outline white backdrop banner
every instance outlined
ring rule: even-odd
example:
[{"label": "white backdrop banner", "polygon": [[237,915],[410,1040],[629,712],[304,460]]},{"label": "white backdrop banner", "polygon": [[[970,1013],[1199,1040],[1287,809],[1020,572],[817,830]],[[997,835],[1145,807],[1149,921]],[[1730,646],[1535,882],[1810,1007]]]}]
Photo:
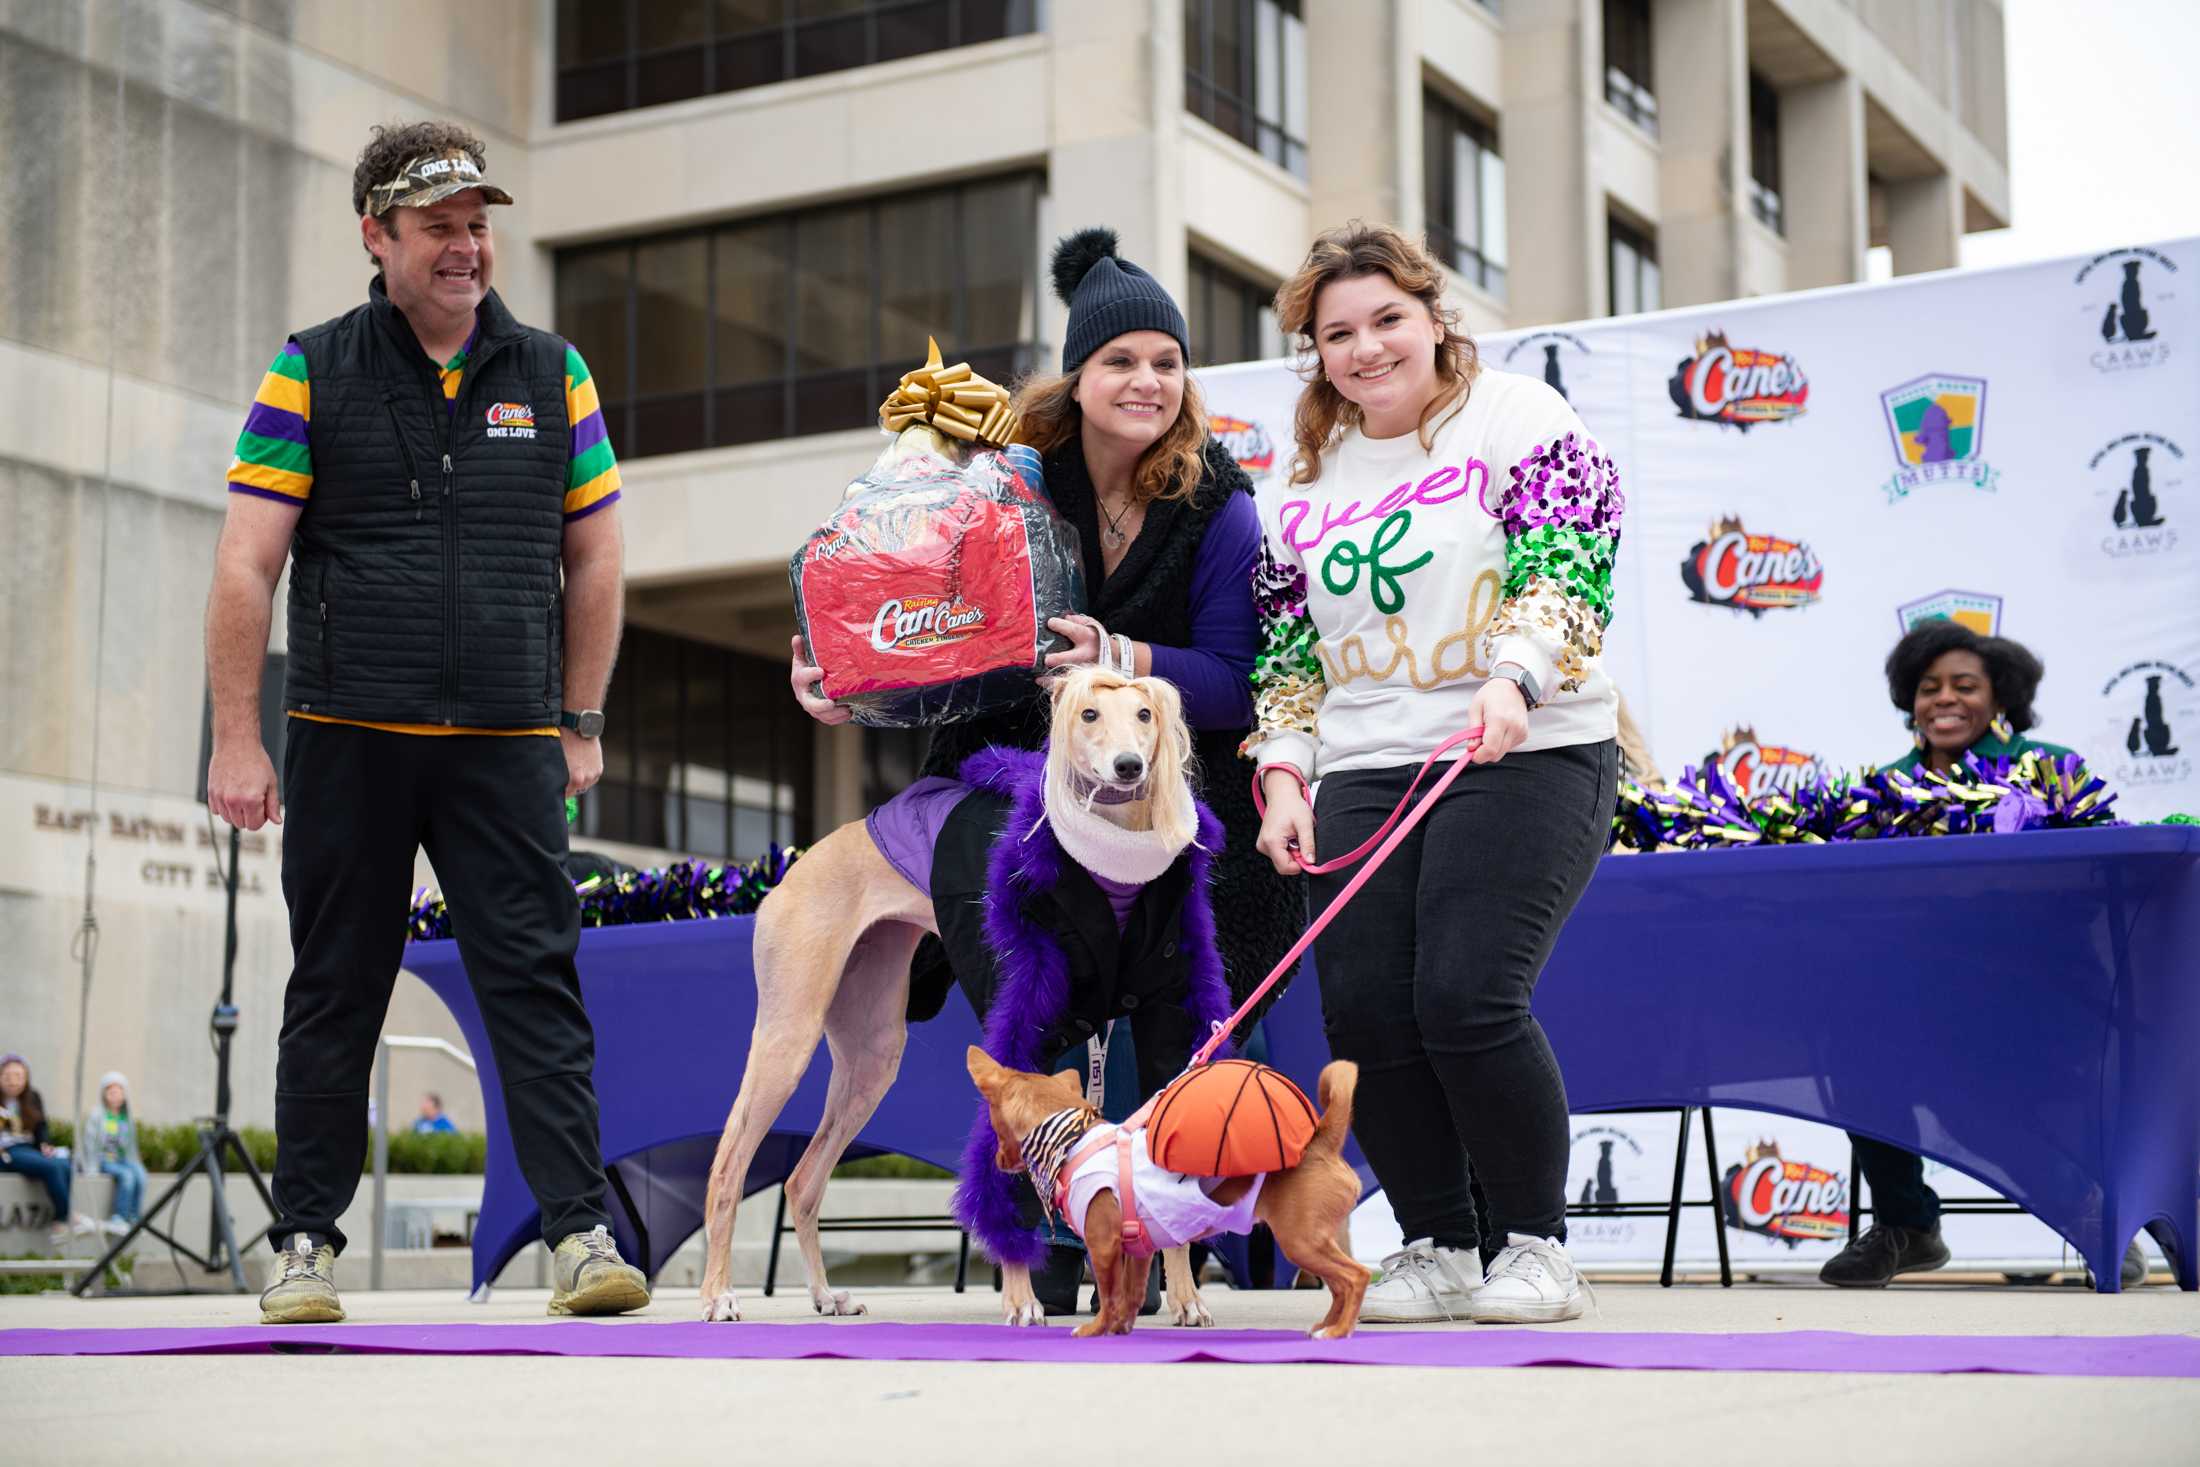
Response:
[{"label": "white backdrop banner", "polygon": [[[1880,765],[1906,752],[1911,738],[1887,695],[1883,660],[1916,620],[1937,615],[2022,642],[2045,662],[2035,736],[2076,749],[2118,794],[2117,814],[2137,821],[2200,806],[2200,241],[2184,240],[2005,270],[1960,272],[1481,337],[1486,364],[1542,377],[1566,395],[1618,464],[1628,501],[1605,661],[1666,775],[1717,760],[1746,791]],[[1757,1166],[1773,1216],[1758,1220],[1749,1197],[1727,1221],[1737,1258],[1752,1265],[1815,1268],[1846,1236],[1848,1146],[1838,1131],[1773,1116],[1721,1112],[1722,1168]],[[1200,372],[1214,426],[1257,482],[1288,474],[1298,375],[1280,359]],[[1654,1201],[1670,1191],[1676,1126],[1671,1116],[1578,1117],[1572,1186]],[[2061,1241],[2029,1217],[1967,1217],[1947,1223],[1960,1262],[2061,1266]],[[1663,1219],[1581,1219],[1573,1234],[1584,1258],[1610,1263],[1653,1260],[1663,1248]],[[1378,1197],[1355,1223],[1355,1250],[1372,1257],[1396,1234]],[[1683,1258],[1713,1257],[1708,1210],[1683,1224]],[[1991,1196],[1983,1188],[1928,1164],[1944,1195]],[[1687,1174],[1694,1198],[1706,1195],[1699,1133]]]}]

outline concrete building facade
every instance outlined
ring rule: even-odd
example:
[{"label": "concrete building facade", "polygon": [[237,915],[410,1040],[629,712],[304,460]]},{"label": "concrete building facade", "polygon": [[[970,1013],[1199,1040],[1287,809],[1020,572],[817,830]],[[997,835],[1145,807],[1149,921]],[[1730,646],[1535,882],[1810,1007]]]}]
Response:
[{"label": "concrete building facade", "polygon": [[[1478,332],[1854,281],[1881,244],[1899,274],[1954,266],[1959,236],[2009,220],[2002,0],[482,0],[466,6],[321,0],[3,0],[0,13],[0,397],[16,410],[0,448],[0,492],[12,514],[0,624],[9,712],[0,722],[0,968],[9,1047],[27,1052],[51,1101],[76,1060],[87,856],[97,857],[88,1064],[143,1072],[149,1113],[181,1118],[212,1091],[197,1020],[221,967],[219,842],[198,805],[201,613],[231,447],[256,381],[287,333],[356,304],[366,276],[347,202],[351,166],[371,122],[436,114],[470,123],[519,202],[499,215],[498,287],[519,316],[572,338],[594,367],[626,478],[630,639],[613,694],[608,779],[582,812],[581,838],[629,859],[750,857],[850,819],[912,767],[910,739],[811,727],[786,696],[787,557],[879,445],[867,412],[930,334],[1000,377],[1054,361],[1064,313],[1043,284],[1047,246],[1070,228],[1102,222],[1185,303],[1203,363],[1280,353],[1266,299],[1319,229],[1359,216],[1425,231],[1453,268],[1453,302]],[[240,1114],[266,1119],[286,952],[275,834],[244,858]],[[404,979],[391,1030],[452,1034],[433,999]],[[441,1082],[470,1122],[466,1082],[419,1059],[398,1072],[400,1097]]]}]

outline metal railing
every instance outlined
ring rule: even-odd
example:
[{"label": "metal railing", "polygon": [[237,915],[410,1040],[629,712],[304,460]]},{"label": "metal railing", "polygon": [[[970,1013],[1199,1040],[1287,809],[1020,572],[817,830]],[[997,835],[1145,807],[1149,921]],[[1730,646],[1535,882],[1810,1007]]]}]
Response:
[{"label": "metal railing", "polygon": [[372,1186],[372,1243],[370,1269],[370,1288],[380,1291],[384,1284],[384,1258],[387,1217],[387,1187],[390,1103],[390,1050],[401,1049],[440,1052],[478,1076],[478,1066],[470,1055],[441,1038],[421,1036],[383,1035],[379,1041],[376,1055],[375,1112],[372,1140],[373,1175]]}]

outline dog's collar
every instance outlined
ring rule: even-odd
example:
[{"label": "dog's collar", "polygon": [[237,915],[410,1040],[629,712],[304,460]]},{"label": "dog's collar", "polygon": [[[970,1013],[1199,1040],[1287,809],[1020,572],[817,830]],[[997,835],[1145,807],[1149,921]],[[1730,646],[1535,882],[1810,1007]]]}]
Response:
[{"label": "dog's collar", "polygon": [[1089,1107],[1077,1106],[1053,1113],[1040,1122],[1020,1145],[1026,1170],[1043,1204],[1050,1213],[1062,1166],[1081,1139],[1101,1120]]}]

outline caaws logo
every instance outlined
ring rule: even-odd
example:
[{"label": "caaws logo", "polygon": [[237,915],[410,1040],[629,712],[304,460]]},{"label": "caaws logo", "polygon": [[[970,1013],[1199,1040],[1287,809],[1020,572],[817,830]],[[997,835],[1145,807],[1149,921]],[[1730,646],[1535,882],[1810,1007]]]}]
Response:
[{"label": "caaws logo", "polygon": [[1776,1142],[1765,1140],[1749,1148],[1742,1163],[1728,1168],[1721,1184],[1720,1199],[1727,1226],[1786,1242],[1791,1246],[1837,1238],[1847,1233],[1850,1197],[1848,1180],[1840,1174],[1809,1163],[1784,1159]]},{"label": "caaws logo", "polygon": [[1724,333],[1714,332],[1696,341],[1694,354],[1681,360],[1667,388],[1681,418],[1713,422],[1743,430],[1760,424],[1789,421],[1805,413],[1809,390],[1807,378],[1792,356],[1762,349],[1731,346]]},{"label": "caaws logo", "polygon": [[1276,449],[1270,436],[1257,420],[1217,414],[1209,417],[1209,432],[1221,442],[1242,471],[1257,484],[1274,469]]},{"label": "caaws logo", "polygon": [[1613,1211],[1623,1205],[1651,1201],[1665,1195],[1659,1185],[1660,1160],[1650,1156],[1636,1134],[1623,1126],[1599,1119],[1572,1132],[1567,1193],[1576,1212],[1569,1219],[1569,1238],[1577,1247],[1585,1243],[1618,1246],[1635,1241],[1639,1233],[1648,1234],[1635,1218]]},{"label": "caaws logo", "polygon": [[1891,505],[1925,484],[1966,483],[1977,489],[1993,491],[2000,475],[1982,456],[1987,380],[1953,374],[1928,374],[1880,393],[1884,415],[1898,471],[1881,486]]},{"label": "caaws logo", "polygon": [[935,594],[891,599],[879,606],[870,630],[870,645],[879,652],[915,651],[958,643],[977,635],[984,628],[985,614],[981,608]]},{"label": "caaws logo", "polygon": [[2091,330],[2087,357],[2094,368],[2103,374],[2149,369],[2165,364],[2173,348],[2166,327],[2176,295],[2177,265],[2156,250],[2127,247],[2091,258],[2077,273],[2074,283],[2081,297],[2080,314]]},{"label": "caaws logo", "polygon": [[1578,405],[1575,393],[1584,386],[1591,374],[1591,349],[1583,339],[1571,332],[1544,330],[1531,333],[1510,345],[1502,358],[1505,370],[1539,377],[1563,398]]},{"label": "caaws logo", "polygon": [[2108,769],[2095,765],[2115,785],[2135,788],[2176,784],[2190,779],[2193,773],[2192,747],[2200,730],[2200,689],[2191,675],[2167,661],[2147,660],[2128,665],[2107,681],[2102,690],[2103,736],[2095,747],[2119,751]]},{"label": "caaws logo", "polygon": [[1819,600],[1825,572],[1816,553],[1806,544],[1774,536],[1748,533],[1738,517],[1729,516],[1713,524],[1704,540],[1693,546],[1680,568],[1683,581],[1693,600],[1743,611],[1760,618],[1767,610],[1803,608]]},{"label": "caaws logo", "polygon": [[1827,775],[1827,767],[1818,756],[1800,749],[1762,742],[1752,727],[1743,724],[1724,735],[1720,750],[1704,761],[1716,764],[1730,784],[1744,797],[1767,793],[1793,794],[1798,788]]},{"label": "caaws logo", "polygon": [[2179,536],[2172,522],[2172,506],[2183,486],[2183,452],[2176,443],[2156,433],[2136,432],[2113,439],[2091,457],[2088,467],[2092,521],[2101,555],[2115,561],[2159,556],[2176,548]]}]

